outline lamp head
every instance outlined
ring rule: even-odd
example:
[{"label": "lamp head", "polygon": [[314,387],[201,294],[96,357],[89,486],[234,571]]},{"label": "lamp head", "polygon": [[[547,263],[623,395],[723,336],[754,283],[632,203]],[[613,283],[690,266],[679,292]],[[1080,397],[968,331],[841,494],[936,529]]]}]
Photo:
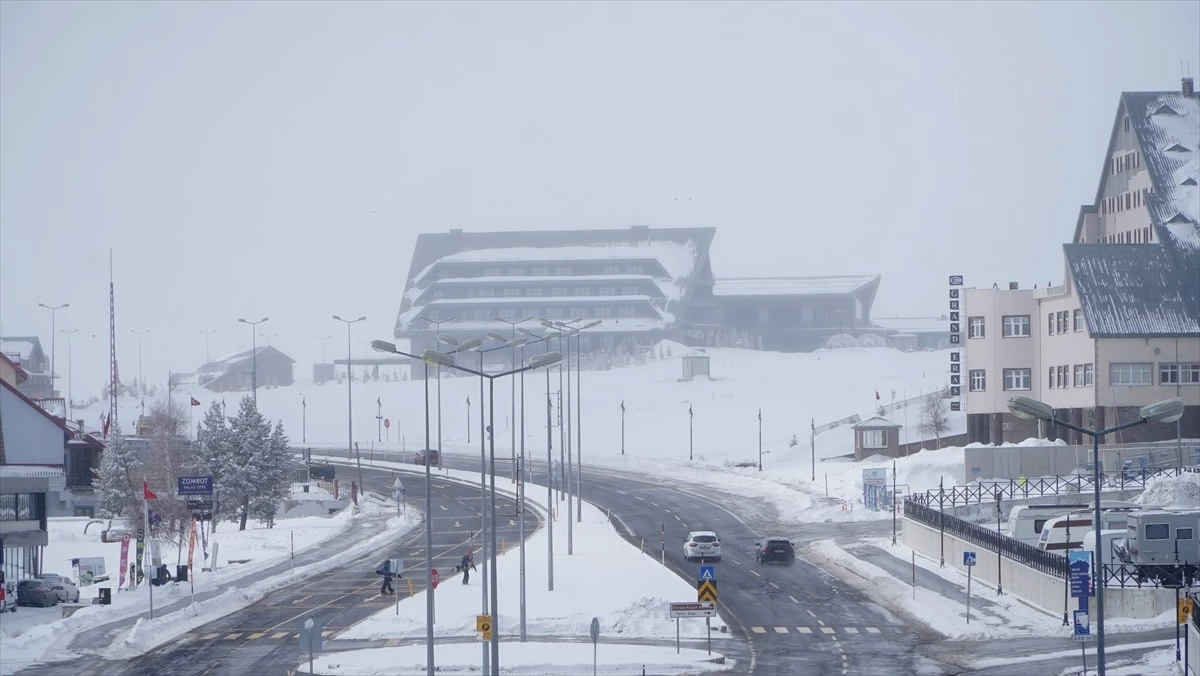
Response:
[{"label": "lamp head", "polygon": [[1172,423],[1178,421],[1184,414],[1184,404],[1181,398],[1176,397],[1171,399],[1161,401],[1141,408],[1138,415],[1149,423]]},{"label": "lamp head", "polygon": [[1050,421],[1054,419],[1052,407],[1042,402],[1028,397],[1020,396],[1016,396],[1009,399],[1008,408],[1013,415],[1018,418],[1028,420],[1037,420]]},{"label": "lamp head", "polygon": [[451,335],[443,333],[439,333],[437,337],[437,341],[443,343],[451,345],[458,345],[459,341]]},{"label": "lamp head", "polygon": [[504,342],[508,340],[505,336],[493,331],[490,331],[485,334],[488,339],[499,342]]},{"label": "lamp head", "polygon": [[444,353],[430,349],[422,350],[421,357],[426,364],[436,366],[450,366],[454,365],[454,361],[452,357]]},{"label": "lamp head", "polygon": [[457,343],[455,352],[463,352],[477,349],[482,345],[482,341],[477,338],[471,338]]},{"label": "lamp head", "polygon": [[381,340],[371,340],[371,348],[379,352],[392,353],[396,353],[396,347],[394,343]]},{"label": "lamp head", "polygon": [[530,359],[528,364],[531,369],[537,369],[547,367],[559,363],[562,359],[562,355],[557,352],[550,352],[540,355],[538,355]]},{"label": "lamp head", "polygon": [[580,330],[588,329],[597,326],[602,323],[602,320],[597,319],[590,322],[581,327],[580,326]]},{"label": "lamp head", "polygon": [[521,347],[529,342],[529,338],[526,336],[522,336],[506,342],[507,346],[512,347]]}]

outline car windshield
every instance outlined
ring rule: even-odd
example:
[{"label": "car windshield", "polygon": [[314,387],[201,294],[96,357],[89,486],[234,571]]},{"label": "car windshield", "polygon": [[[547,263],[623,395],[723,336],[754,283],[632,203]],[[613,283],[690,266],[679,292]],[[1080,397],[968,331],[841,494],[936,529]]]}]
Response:
[{"label": "car windshield", "polygon": [[783,546],[789,546],[790,542],[787,540],[779,539],[774,540],[769,540],[767,543],[768,546],[778,547]]},{"label": "car windshield", "polygon": [[43,584],[37,580],[24,580],[19,583],[18,588],[28,588],[37,587]]},{"label": "car windshield", "polygon": [[693,542],[706,543],[711,543],[716,542],[717,538],[712,535],[697,535],[693,537]]}]

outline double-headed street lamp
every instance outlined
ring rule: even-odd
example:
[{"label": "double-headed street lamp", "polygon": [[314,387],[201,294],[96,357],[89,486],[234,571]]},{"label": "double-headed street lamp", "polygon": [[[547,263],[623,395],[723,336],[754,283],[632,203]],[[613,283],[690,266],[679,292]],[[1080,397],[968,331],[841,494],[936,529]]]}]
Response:
[{"label": "double-headed street lamp", "polygon": [[[446,319],[438,320],[434,320],[423,317],[419,318],[423,321],[433,326],[435,330],[435,338],[431,343],[435,346],[439,343],[443,342],[450,345],[456,345],[458,341],[451,336],[442,333],[440,328],[443,323],[447,323],[455,321],[457,316]],[[442,368],[438,365],[436,370],[437,384],[437,434],[438,442],[437,447],[440,466],[442,447],[441,384],[440,386]],[[425,444],[428,448],[428,437]]]},{"label": "double-headed street lamp", "polygon": [[257,333],[257,325],[261,324],[269,320],[269,316],[257,321],[248,321],[242,317],[237,320],[251,327],[252,341],[252,395],[256,410],[257,408],[257,367],[256,369],[257,353],[256,339]]},{"label": "double-headed street lamp", "polygon": [[[351,320],[344,319],[337,315],[333,315],[332,318],[345,324],[347,328],[347,383],[348,417],[348,460],[354,449],[352,427],[352,357],[351,350],[352,346],[351,333],[351,328],[354,323],[365,321],[366,317],[364,316]],[[359,492],[365,491],[360,456],[357,461],[359,477]]]},{"label": "double-headed street lamp", "polygon": [[[547,477],[546,483],[547,491],[547,518],[546,522],[547,532],[547,553],[548,591],[554,591],[554,571],[553,560],[554,546],[553,542],[554,528],[554,496],[553,463],[552,422],[553,405],[551,395],[550,369],[546,369],[545,397],[546,395]],[[545,354],[549,354],[550,341],[558,338],[561,334],[553,334],[539,335],[530,329],[522,328],[518,330],[524,335],[525,343],[521,345],[522,351],[522,361],[524,361],[524,347],[541,342],[545,345]]]},{"label": "double-headed street lamp", "polygon": [[[499,616],[498,602],[496,515],[495,454],[495,433],[489,435],[490,473],[490,552],[491,562],[490,579],[491,602],[490,606],[493,616],[493,630],[491,642],[491,668],[493,676],[499,676],[499,632],[495,623]],[[523,371],[547,367],[559,363],[563,357],[557,353],[549,353],[531,358],[525,366],[495,374],[490,374],[458,365],[451,355],[432,350],[424,350],[421,358],[427,362],[486,378],[489,384],[489,427],[494,431],[494,383],[497,378],[510,376]]]},{"label": "double-headed street lamp", "polygon": [[[507,339],[494,332],[487,332],[489,337],[506,343],[511,349],[511,368],[516,368],[516,345],[512,342],[517,340],[517,325],[533,320],[533,316],[515,320],[510,320],[496,315],[493,320],[510,325],[511,336]],[[516,483],[516,461],[517,457],[516,446],[516,379],[511,380],[512,392],[510,396],[511,408],[510,426],[511,430],[511,457],[512,479]]]},{"label": "double-headed street lamp", "polygon": [[[63,309],[69,307],[69,303],[65,303],[57,306],[51,306],[39,302],[37,306],[50,310],[52,315],[52,332],[51,339],[52,345],[50,371],[50,383],[51,397],[53,397],[54,388],[54,381],[56,377],[55,368],[55,340],[57,331],[56,328],[56,310]],[[142,376],[139,371],[139,378]]]},{"label": "double-headed street lamp", "polygon": [[72,334],[76,333],[80,329],[73,329],[69,331],[65,330],[59,330],[67,335],[68,343],[68,391],[67,402],[68,420],[73,418],[73,409],[71,400],[72,394],[72,387],[73,377],[71,339]]},{"label": "double-headed street lamp", "polygon": [[[426,521],[426,543],[425,552],[426,574],[426,610],[427,676],[435,676],[434,633],[434,599],[433,574],[432,481],[430,465],[426,456],[425,468],[426,488],[425,517]],[[371,345],[376,351],[394,354],[414,359],[420,359],[424,365],[425,443],[427,450],[430,433],[430,421],[428,369],[432,362],[412,354],[399,351],[393,343],[380,340],[372,340]]]},{"label": "double-headed street lamp", "polygon": [[210,336],[216,333],[216,330],[198,330],[199,333],[205,335],[205,342],[206,352],[205,365],[211,362],[210,353]]},{"label": "double-headed street lamp", "polygon": [[[1093,441],[1093,458],[1094,508],[1093,527],[1098,547],[1101,540],[1102,524],[1101,493],[1101,475],[1099,449],[1100,439],[1108,434],[1143,424],[1156,423],[1172,423],[1183,417],[1184,407],[1182,399],[1177,397],[1142,407],[1139,412],[1138,419],[1101,430],[1090,430],[1056,418],[1052,406],[1028,397],[1018,396],[1010,398],[1008,405],[1010,412],[1017,418],[1050,422],[1091,437]],[[1100,573],[1096,580],[1097,653],[1098,675],[1104,676],[1106,672],[1105,658],[1104,607],[1104,586],[1103,556],[1096,566]]]}]

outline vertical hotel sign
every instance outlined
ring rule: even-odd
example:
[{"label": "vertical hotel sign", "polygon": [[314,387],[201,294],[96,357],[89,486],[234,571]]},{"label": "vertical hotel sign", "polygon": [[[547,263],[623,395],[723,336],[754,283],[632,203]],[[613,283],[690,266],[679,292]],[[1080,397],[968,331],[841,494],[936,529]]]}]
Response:
[{"label": "vertical hotel sign", "polygon": [[961,399],[962,381],[962,323],[961,316],[963,275],[949,275],[949,313],[950,371],[950,411],[962,411]]}]

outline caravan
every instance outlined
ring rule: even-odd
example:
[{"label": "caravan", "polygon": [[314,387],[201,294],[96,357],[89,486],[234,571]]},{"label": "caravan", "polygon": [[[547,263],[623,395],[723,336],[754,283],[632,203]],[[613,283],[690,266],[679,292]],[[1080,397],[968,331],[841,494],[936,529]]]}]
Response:
[{"label": "caravan", "polygon": [[1046,522],[1055,517],[1072,512],[1086,509],[1089,505],[1083,504],[1035,504],[1031,505],[1018,505],[1012,508],[1009,515],[1007,532],[1008,536],[1030,545],[1037,545]]},{"label": "caravan", "polygon": [[[1037,544],[1039,549],[1060,553],[1084,548],[1084,537],[1093,530],[1094,512],[1090,510],[1076,511],[1049,519],[1044,525]],[[1102,508],[1101,516],[1102,522],[1102,531],[1125,530],[1131,509],[1106,509]]]}]

